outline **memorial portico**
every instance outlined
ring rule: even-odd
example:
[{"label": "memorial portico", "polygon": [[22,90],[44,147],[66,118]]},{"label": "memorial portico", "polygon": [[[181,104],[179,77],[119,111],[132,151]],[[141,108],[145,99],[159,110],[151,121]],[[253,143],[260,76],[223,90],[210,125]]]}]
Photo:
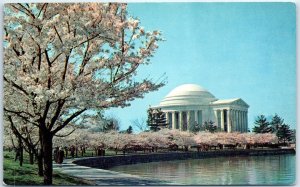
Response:
[{"label": "memorial portico", "polygon": [[216,98],[209,92],[205,89],[200,86],[193,84],[186,84],[178,87],[173,90],[163,99],[159,105],[151,108],[159,108],[165,113],[167,121],[170,129],[178,129],[184,131],[188,131],[196,125],[202,125],[206,121],[213,121],[216,126],[222,131],[229,132],[247,132],[248,128],[248,120],[247,118],[249,105],[240,98],[220,100]]}]

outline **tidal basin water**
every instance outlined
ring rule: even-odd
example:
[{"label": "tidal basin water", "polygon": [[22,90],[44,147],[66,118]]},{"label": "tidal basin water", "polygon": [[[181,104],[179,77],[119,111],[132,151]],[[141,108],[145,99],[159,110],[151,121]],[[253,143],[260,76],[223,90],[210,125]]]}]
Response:
[{"label": "tidal basin water", "polygon": [[291,185],[295,183],[296,175],[296,155],[274,155],[272,156],[248,156],[226,157],[222,157],[199,159],[178,160],[174,161],[157,162],[128,165],[118,166],[110,168],[110,170],[152,178],[166,181],[170,181],[176,184],[189,185]]}]

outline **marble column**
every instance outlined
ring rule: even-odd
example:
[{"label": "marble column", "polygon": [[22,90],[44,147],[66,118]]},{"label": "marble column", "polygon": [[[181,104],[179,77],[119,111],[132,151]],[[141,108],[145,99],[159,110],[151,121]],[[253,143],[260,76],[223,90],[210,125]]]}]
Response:
[{"label": "marble column", "polygon": [[236,130],[239,131],[240,131],[239,120],[239,114],[238,116],[239,112],[238,114],[239,111],[237,110],[235,111],[236,121]]},{"label": "marble column", "polygon": [[236,131],[237,131],[241,130],[239,129],[238,116],[238,110],[235,110],[235,119]]},{"label": "marble column", "polygon": [[247,126],[246,112],[247,111],[242,112],[244,113],[244,124],[243,122],[244,128],[243,126],[244,131],[242,132],[247,132],[246,126]]},{"label": "marble column", "polygon": [[182,131],[183,129],[183,111],[180,111],[179,114],[179,130]]},{"label": "marble column", "polygon": [[172,129],[176,129],[176,118],[175,111],[173,111],[172,114]]},{"label": "marble column", "polygon": [[239,117],[240,119],[239,113],[239,109],[238,111],[237,109],[236,114],[237,120],[236,118],[237,124],[237,131],[238,131],[242,130],[240,128],[240,121]]},{"label": "marble column", "polygon": [[166,121],[168,129],[169,127],[170,129],[170,124],[169,119],[168,112],[165,112]]},{"label": "marble column", "polygon": [[221,113],[221,131],[224,131],[224,111],[222,108]]},{"label": "marble column", "polygon": [[227,132],[232,132],[231,119],[231,112],[229,108],[227,111]]},{"label": "marble column", "polygon": [[236,118],[235,114],[235,110],[232,109],[231,114],[232,112],[232,130],[233,132],[236,131],[236,127],[235,116]]},{"label": "marble column", "polygon": [[248,132],[248,112],[246,110],[246,122],[245,126],[246,130],[245,132]]},{"label": "marble column", "polygon": [[243,127],[242,122],[242,111],[239,111],[239,120],[240,126],[240,130],[241,132]]},{"label": "marble column", "polygon": [[191,111],[187,111],[187,131],[191,130],[190,129],[191,123],[192,122],[191,119]]},{"label": "marble column", "polygon": [[195,118],[196,125],[197,123],[199,126],[198,116],[198,111],[196,109],[194,112],[195,116],[194,114]]},{"label": "marble column", "polygon": [[216,110],[214,110],[215,120],[215,124],[218,128],[218,111]]},{"label": "marble column", "polygon": [[242,115],[243,119],[242,117],[243,120],[242,125],[243,125],[242,130],[242,132],[245,132],[245,111],[242,111]]}]

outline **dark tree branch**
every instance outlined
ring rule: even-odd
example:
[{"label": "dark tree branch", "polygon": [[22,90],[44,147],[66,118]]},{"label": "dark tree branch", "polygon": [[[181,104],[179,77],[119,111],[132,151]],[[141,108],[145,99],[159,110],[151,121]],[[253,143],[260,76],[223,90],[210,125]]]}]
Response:
[{"label": "dark tree branch", "polygon": [[8,80],[4,75],[4,80],[9,83],[11,83],[13,87],[22,92],[26,95],[29,96],[28,92],[22,87],[18,85],[14,82],[12,80]]},{"label": "dark tree branch", "polygon": [[18,10],[23,13],[31,17],[33,17],[25,11],[20,9],[20,8],[17,7],[11,4],[11,5],[14,9]]},{"label": "dark tree branch", "polygon": [[10,123],[10,126],[12,130],[16,137],[21,138],[27,145],[31,145],[30,144],[27,139],[28,138],[24,138],[15,126],[12,120],[11,116],[7,116],[8,119]]},{"label": "dark tree branch", "polygon": [[[67,69],[68,67],[68,62],[69,64],[68,60],[69,62],[69,57],[71,56],[67,55],[66,57],[64,69],[62,76],[62,80],[64,83],[66,76]],[[71,53],[72,49],[71,51],[70,49],[70,55]]]},{"label": "dark tree branch", "polygon": [[86,40],[73,47],[72,48],[72,49],[76,48],[85,43],[96,38],[96,37],[100,37],[107,40],[108,42],[112,42],[115,41],[111,38],[106,37],[102,36],[101,35],[102,31],[101,33],[95,34],[95,36],[93,36],[90,38],[89,38]]},{"label": "dark tree branch", "polygon": [[55,134],[54,136],[59,137],[66,137],[73,133],[76,129],[74,128],[71,132],[66,134],[67,135],[59,135]]},{"label": "dark tree branch", "polygon": [[25,11],[27,11],[29,15],[33,18],[35,18],[34,14],[20,3],[17,4],[22,7]]},{"label": "dark tree branch", "polygon": [[48,53],[45,49],[46,62],[47,60],[48,68],[48,85],[47,86],[49,90],[51,87],[51,62],[48,55]]},{"label": "dark tree branch", "polygon": [[37,19],[41,14],[41,13],[44,8],[48,3],[44,3],[42,7],[37,16]]},{"label": "dark tree branch", "polygon": [[50,100],[47,100],[44,112],[42,118],[42,119],[45,123],[47,116],[51,103],[48,101]]},{"label": "dark tree branch", "polygon": [[23,114],[23,113],[29,116],[29,117],[33,117],[33,115],[28,112],[22,111],[16,111],[10,110],[4,107],[4,111],[16,114]]},{"label": "dark tree branch", "polygon": [[55,31],[58,36],[61,43],[63,44],[63,42],[60,35],[59,34],[55,26],[54,27]]},{"label": "dark tree branch", "polygon": [[63,54],[64,53],[59,53],[51,62],[51,64],[56,61],[59,56]]},{"label": "dark tree branch", "polygon": [[51,130],[52,129],[60,114],[63,106],[65,102],[65,100],[59,100],[57,106],[55,113],[51,120],[49,127],[48,128],[50,132]]},{"label": "dark tree branch", "polygon": [[56,129],[51,132],[53,135],[56,134],[56,133],[67,125],[75,118],[81,114],[88,109],[85,108],[83,109],[78,111],[72,114],[69,118],[64,121],[62,125],[58,126]]},{"label": "dark tree branch", "polygon": [[136,63],[136,64],[133,65],[133,66],[128,72],[124,73],[118,77],[116,78],[114,78],[113,83],[114,83],[124,80],[126,77],[131,75],[139,66],[140,65]]},{"label": "dark tree branch", "polygon": [[22,119],[27,122],[35,126],[39,127],[40,126],[36,123],[30,121],[29,118],[29,117],[24,116],[21,114],[25,112],[22,112],[9,110],[5,108],[4,107],[4,111],[9,113],[14,114]]},{"label": "dark tree branch", "polygon": [[80,67],[79,74],[80,75],[83,73],[85,66],[87,63],[89,59],[86,59],[88,48],[89,50],[89,42],[88,40],[87,45],[83,58],[82,63]]}]

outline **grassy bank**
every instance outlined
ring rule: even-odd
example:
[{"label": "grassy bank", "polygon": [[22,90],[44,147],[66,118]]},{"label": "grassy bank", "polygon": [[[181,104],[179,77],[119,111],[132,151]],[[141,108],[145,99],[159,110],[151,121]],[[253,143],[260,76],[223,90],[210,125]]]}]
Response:
[{"label": "grassy bank", "polygon": [[[26,154],[24,154],[24,162],[22,167],[20,166],[18,161],[14,162],[14,152],[4,152],[4,156],[3,163],[4,171],[3,173],[4,183],[8,185],[42,185],[43,183],[43,177],[38,176],[37,171],[38,173],[38,169],[37,164],[32,165],[28,163],[28,158]],[[54,172],[53,175],[53,185],[89,185],[77,179],[74,179],[64,174],[56,172]]]}]

